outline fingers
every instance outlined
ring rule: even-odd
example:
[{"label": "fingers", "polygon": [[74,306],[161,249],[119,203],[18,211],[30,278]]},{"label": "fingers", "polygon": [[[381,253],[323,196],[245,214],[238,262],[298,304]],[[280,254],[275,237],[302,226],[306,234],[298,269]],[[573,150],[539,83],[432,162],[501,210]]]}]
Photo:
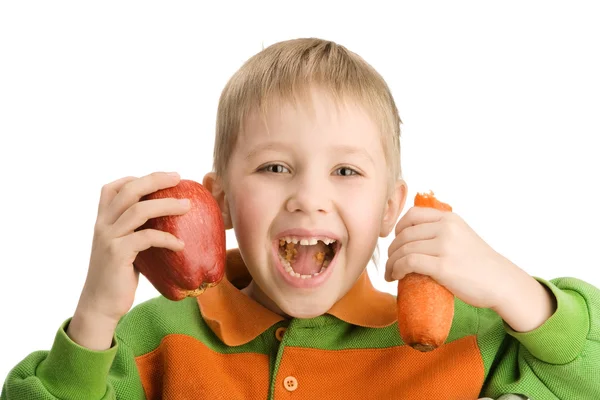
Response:
[{"label": "fingers", "polygon": [[135,203],[130,207],[117,219],[112,228],[112,236],[117,238],[131,233],[145,223],[148,219],[170,215],[182,215],[189,211],[190,207],[189,201],[185,204],[178,199],[170,198],[164,198],[162,199],[156,199]]},{"label": "fingers", "polygon": [[438,257],[417,253],[412,253],[396,260],[390,265],[386,267],[385,279],[389,282],[397,280],[400,280],[409,273],[414,272],[436,278],[439,274],[441,259]]},{"label": "fingers", "polygon": [[123,248],[127,249],[132,252],[130,256],[134,259],[139,252],[146,250],[151,247],[157,247],[169,249],[173,251],[180,251],[184,249],[185,244],[172,234],[164,231],[152,229],[144,229],[118,239],[122,241]]},{"label": "fingers", "polygon": [[394,252],[399,248],[410,242],[433,239],[438,236],[439,225],[435,223],[423,223],[421,224],[408,226],[398,233],[388,248],[388,257],[391,257]]},{"label": "fingers", "polygon": [[[439,256],[437,249],[437,239],[411,241],[396,249],[386,261],[385,278],[388,282],[394,280],[396,276],[403,276],[407,273],[412,272],[416,272],[428,275],[432,273],[436,272],[437,265],[432,265],[432,263],[436,263]],[[423,264],[427,261],[427,265]]]},{"label": "fingers", "polygon": [[396,236],[404,229],[410,226],[421,224],[429,222],[435,222],[439,221],[443,217],[445,212],[433,208],[425,207],[411,207],[399,221],[396,226],[395,231]]},{"label": "fingers", "polygon": [[117,194],[125,184],[138,178],[131,176],[126,177],[122,178],[107,184],[102,187],[101,192],[100,199],[98,207],[98,215],[102,214],[106,209],[112,201]]},{"label": "fingers", "polygon": [[141,197],[159,190],[174,186],[179,183],[180,179],[178,174],[173,175],[162,172],[155,172],[141,178],[129,181],[122,186],[102,215],[102,222],[105,224],[112,224],[130,207],[139,201]]}]

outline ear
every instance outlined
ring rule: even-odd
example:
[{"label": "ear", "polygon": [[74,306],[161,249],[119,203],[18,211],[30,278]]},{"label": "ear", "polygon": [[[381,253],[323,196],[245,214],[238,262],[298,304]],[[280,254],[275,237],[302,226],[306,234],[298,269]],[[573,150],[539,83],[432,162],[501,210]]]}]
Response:
[{"label": "ear", "polygon": [[394,188],[387,201],[381,224],[380,233],[380,237],[387,237],[392,231],[405,204],[407,197],[407,185],[404,180],[401,179],[396,181]]},{"label": "ear", "polygon": [[210,172],[205,175],[203,179],[203,186],[210,192],[217,202],[221,211],[225,227],[226,230],[233,228],[232,224],[229,207],[223,183],[221,179],[217,177],[216,173]]}]

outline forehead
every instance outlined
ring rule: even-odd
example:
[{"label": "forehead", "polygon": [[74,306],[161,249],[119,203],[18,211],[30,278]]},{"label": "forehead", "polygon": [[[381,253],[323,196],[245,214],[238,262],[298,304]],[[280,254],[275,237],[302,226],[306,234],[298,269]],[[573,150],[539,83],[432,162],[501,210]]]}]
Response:
[{"label": "forehead", "polygon": [[323,90],[313,88],[304,96],[300,96],[284,99],[280,97],[274,97],[265,102],[263,108],[256,108],[249,113],[242,126],[238,140],[241,148],[247,148],[259,142],[293,141],[297,142],[312,141],[314,146],[333,141],[339,144],[353,145],[370,148],[381,147],[382,134],[379,125],[375,123],[372,117],[360,103],[349,98],[336,98],[331,94]]}]

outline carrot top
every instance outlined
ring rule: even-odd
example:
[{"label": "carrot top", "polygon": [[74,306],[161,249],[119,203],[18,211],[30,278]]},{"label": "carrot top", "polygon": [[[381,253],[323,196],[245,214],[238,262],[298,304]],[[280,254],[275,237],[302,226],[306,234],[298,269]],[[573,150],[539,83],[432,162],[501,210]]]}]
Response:
[{"label": "carrot top", "polygon": [[417,193],[415,197],[414,204],[415,206],[424,207],[428,207],[433,208],[444,211],[452,211],[452,207],[448,204],[442,202],[437,199],[432,191],[428,193]]}]

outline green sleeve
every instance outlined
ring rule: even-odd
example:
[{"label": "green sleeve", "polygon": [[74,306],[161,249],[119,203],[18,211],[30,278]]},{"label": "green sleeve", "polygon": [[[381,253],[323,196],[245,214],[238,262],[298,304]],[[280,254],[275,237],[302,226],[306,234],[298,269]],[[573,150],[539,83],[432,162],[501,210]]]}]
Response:
[{"label": "green sleeve", "polygon": [[125,343],[114,338],[110,349],[103,351],[93,351],[78,345],[67,336],[66,331],[70,318],[62,324],[57,333],[52,348],[48,351],[38,351],[30,354],[10,371],[3,386],[0,396],[0,400],[72,400],[145,399],[132,352]]},{"label": "green sleeve", "polygon": [[539,278],[534,278],[546,287],[555,295],[557,308],[554,314],[541,326],[529,332],[520,333],[513,330],[491,310],[479,309],[478,340],[484,361],[486,377],[482,395],[495,398],[504,393],[516,393],[525,395],[532,400],[569,399],[600,399],[600,290],[592,285],[575,278],[561,278],[549,281]]}]

